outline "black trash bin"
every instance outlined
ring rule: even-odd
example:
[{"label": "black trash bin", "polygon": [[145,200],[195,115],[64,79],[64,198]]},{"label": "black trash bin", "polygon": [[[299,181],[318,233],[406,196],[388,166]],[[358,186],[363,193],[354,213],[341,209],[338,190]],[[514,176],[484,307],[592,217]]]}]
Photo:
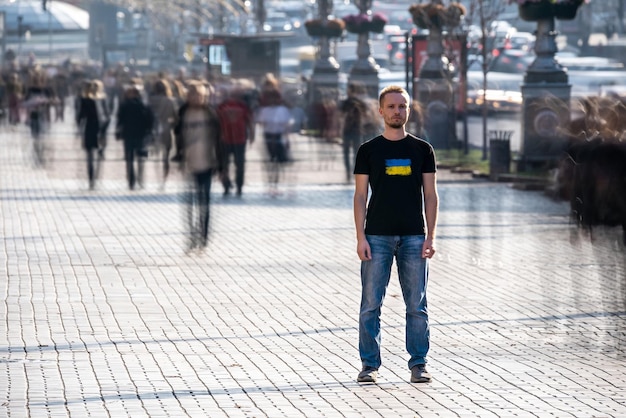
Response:
[{"label": "black trash bin", "polygon": [[496,180],[500,174],[506,174],[510,173],[511,154],[510,147],[510,142],[513,132],[514,131],[492,130],[489,133],[490,144],[489,142],[490,158],[489,162],[490,172],[490,178]]}]

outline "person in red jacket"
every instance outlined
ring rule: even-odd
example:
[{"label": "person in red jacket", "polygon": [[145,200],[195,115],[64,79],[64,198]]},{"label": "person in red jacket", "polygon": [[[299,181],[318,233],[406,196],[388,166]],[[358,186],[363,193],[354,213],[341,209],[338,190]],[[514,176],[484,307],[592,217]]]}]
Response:
[{"label": "person in red jacket", "polygon": [[244,181],[246,144],[248,142],[253,143],[255,134],[254,127],[254,118],[251,110],[244,100],[242,91],[238,89],[234,89],[229,92],[227,99],[220,104],[217,108],[217,113],[219,118],[221,129],[221,140],[223,145],[222,150],[224,154],[224,163],[222,181],[225,196],[229,195],[233,184],[230,178],[230,167],[231,155],[233,156],[235,171],[235,183],[237,197],[241,196]]}]

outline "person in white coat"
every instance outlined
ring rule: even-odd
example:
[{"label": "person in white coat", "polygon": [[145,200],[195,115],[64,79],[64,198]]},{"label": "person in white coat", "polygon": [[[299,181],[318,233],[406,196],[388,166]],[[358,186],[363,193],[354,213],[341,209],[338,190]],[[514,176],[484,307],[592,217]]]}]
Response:
[{"label": "person in white coat", "polygon": [[278,188],[278,184],[286,162],[290,162],[290,149],[289,136],[291,117],[290,109],[284,104],[280,92],[275,90],[266,93],[264,103],[259,112],[256,119],[258,124],[262,125],[264,138],[268,155],[268,175],[269,191],[270,195],[275,196],[279,193]]}]

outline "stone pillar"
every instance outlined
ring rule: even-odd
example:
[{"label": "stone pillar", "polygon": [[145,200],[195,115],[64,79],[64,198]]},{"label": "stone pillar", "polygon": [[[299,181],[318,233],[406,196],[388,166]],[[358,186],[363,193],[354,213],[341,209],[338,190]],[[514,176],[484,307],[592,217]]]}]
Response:
[{"label": "stone pillar", "polygon": [[521,90],[523,99],[522,116],[522,137],[520,171],[543,165],[558,158],[560,154],[564,149],[566,140],[564,133],[570,122],[570,108],[571,86],[568,82],[567,73],[555,59],[557,49],[556,40],[555,21],[553,16],[545,16],[537,21],[537,34],[535,46],[536,58],[532,64],[528,67]]},{"label": "stone pillar", "polygon": [[448,149],[452,147],[455,138],[454,129],[454,101],[453,86],[450,79],[449,64],[444,55],[442,28],[434,25],[430,30],[427,43],[427,53],[428,57],[421,68],[417,85],[418,101],[424,105],[425,127],[429,141],[436,149]]},{"label": "stone pillar", "polygon": [[[371,49],[368,30],[358,34],[357,43],[357,59],[352,68],[349,75],[349,83],[356,83],[364,86],[369,96],[374,98],[378,97],[379,82],[377,66],[374,59],[371,54]],[[354,0],[360,14],[371,14],[370,8],[372,4],[372,0]]]},{"label": "stone pillar", "polygon": [[[318,41],[318,47],[316,59],[308,88],[309,116],[309,127],[317,131],[320,137],[328,140],[332,139],[331,136],[335,134],[332,129],[332,115],[336,114],[336,108],[339,97],[339,65],[336,60],[331,54],[330,45],[330,37],[326,31],[321,31]],[[328,21],[328,17],[332,12],[332,0],[318,0],[318,6],[319,18],[322,27],[325,27]]]},{"label": "stone pillar", "polygon": [[[330,46],[330,37],[323,35],[318,39],[318,55],[314,65],[313,72],[311,78],[311,87],[314,92],[323,92],[336,100],[338,97],[339,65],[335,58],[331,55]],[[332,13],[332,0],[318,0],[319,13],[319,17],[324,27],[328,19],[328,15]]]}]

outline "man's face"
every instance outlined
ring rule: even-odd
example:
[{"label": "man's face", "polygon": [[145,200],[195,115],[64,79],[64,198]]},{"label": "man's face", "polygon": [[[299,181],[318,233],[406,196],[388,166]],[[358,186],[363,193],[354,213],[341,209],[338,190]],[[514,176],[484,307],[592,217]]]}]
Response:
[{"label": "man's face", "polygon": [[383,117],[385,125],[395,129],[400,129],[407,123],[409,115],[409,100],[404,94],[392,92],[385,95],[383,99],[382,105],[378,110]]}]

